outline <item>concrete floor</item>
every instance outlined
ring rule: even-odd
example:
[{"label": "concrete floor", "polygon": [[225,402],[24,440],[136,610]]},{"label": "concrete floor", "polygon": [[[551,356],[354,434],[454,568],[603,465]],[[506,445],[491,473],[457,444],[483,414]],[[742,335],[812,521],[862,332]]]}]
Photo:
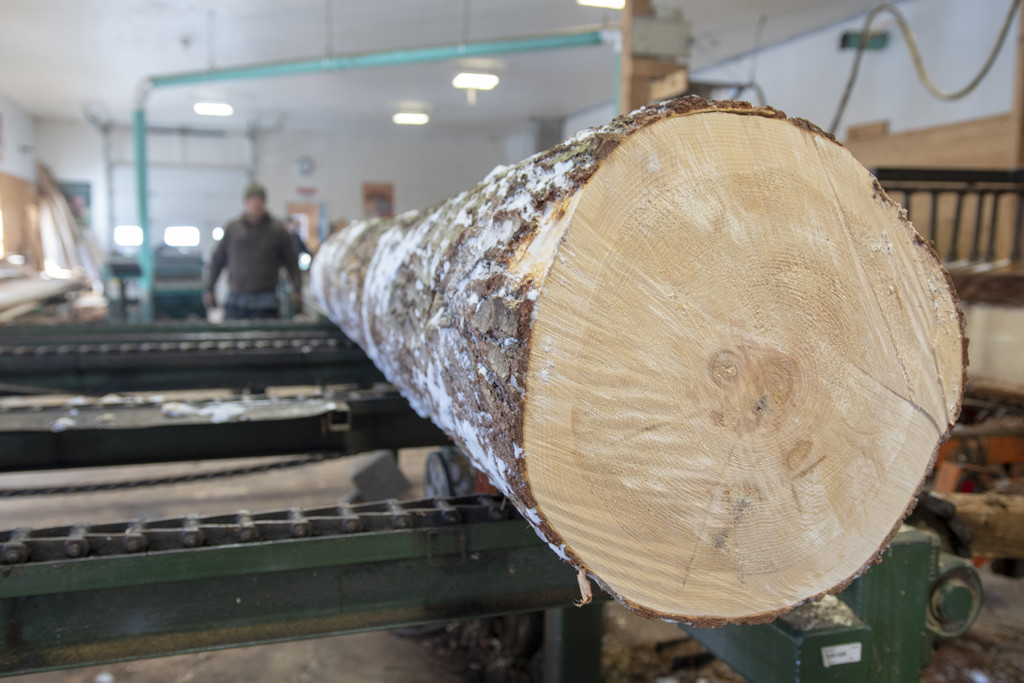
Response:
[{"label": "concrete floor", "polygon": [[[400,681],[404,683],[474,681],[493,683],[517,683],[530,680],[528,668],[500,665],[488,641],[470,628],[453,627],[447,632],[422,640],[400,638],[387,631],[186,655],[9,678],[22,683],[168,683],[238,681],[293,683],[321,681]],[[95,524],[132,518],[278,509],[290,506],[317,507],[331,504],[353,490],[349,472],[368,456],[358,456],[304,467],[222,480],[115,492],[0,500],[0,523],[4,529],[26,526],[39,527],[77,522]],[[969,634],[941,646],[922,680],[936,683],[1024,681],[1024,581],[1008,579],[983,571],[987,591],[982,617]],[[603,664],[607,683],[742,680],[721,662],[702,660],[699,647],[670,624],[644,621],[613,604],[607,606]],[[4,475],[0,476],[1,488],[123,480],[217,470],[266,460],[248,460]],[[421,490],[426,450],[402,452],[399,465],[414,487],[407,497],[416,497]],[[672,662],[685,664],[683,669],[672,672]]]}]

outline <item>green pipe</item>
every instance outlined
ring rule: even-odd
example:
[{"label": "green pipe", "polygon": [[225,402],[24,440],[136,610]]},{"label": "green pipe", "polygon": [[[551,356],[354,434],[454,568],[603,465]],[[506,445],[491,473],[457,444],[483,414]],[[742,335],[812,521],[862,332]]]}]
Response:
[{"label": "green pipe", "polygon": [[523,38],[489,41],[452,45],[396,50],[252,65],[155,77],[151,79],[153,87],[163,87],[216,81],[275,77],[344,70],[404,65],[504,54],[596,45],[604,43],[604,33],[595,29],[582,32],[553,34]]},{"label": "green pipe", "polygon": [[138,260],[141,272],[140,285],[141,308],[143,321],[149,321],[153,319],[154,252],[150,234],[150,228],[148,204],[148,175],[146,137],[146,118],[144,109],[141,104],[133,113],[133,142],[136,179],[137,202],[139,217],[139,224],[142,231],[142,243],[138,255]]}]

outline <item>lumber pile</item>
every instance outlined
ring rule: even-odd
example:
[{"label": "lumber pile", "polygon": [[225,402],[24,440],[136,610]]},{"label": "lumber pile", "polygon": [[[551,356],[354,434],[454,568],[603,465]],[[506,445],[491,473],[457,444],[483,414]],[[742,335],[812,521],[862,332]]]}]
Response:
[{"label": "lumber pile", "polygon": [[56,269],[64,271],[70,276],[83,276],[98,284],[102,281],[102,270],[105,259],[102,250],[92,234],[83,230],[79,225],[58,186],[46,167],[40,164],[37,168],[39,204],[39,226],[45,261],[49,270]]}]

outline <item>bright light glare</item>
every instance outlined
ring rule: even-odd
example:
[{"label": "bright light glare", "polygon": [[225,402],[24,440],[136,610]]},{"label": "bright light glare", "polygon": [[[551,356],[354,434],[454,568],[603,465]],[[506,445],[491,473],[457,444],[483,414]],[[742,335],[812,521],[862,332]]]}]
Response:
[{"label": "bright light glare", "polygon": [[620,10],[624,8],[625,0],[577,0],[577,4],[586,6]]},{"label": "bright light glare", "polygon": [[452,82],[453,86],[457,88],[481,90],[491,90],[499,83],[499,79],[497,75],[482,73],[468,73],[464,72],[457,75]]},{"label": "bright light glare", "polygon": [[69,279],[72,275],[73,272],[60,266],[54,261],[50,259],[44,259],[44,272],[46,276],[52,279]]},{"label": "bright light glare", "polygon": [[24,255],[18,254],[7,254],[7,260],[10,264],[19,266],[25,264],[26,260]]},{"label": "bright light glare", "polygon": [[393,117],[393,123],[401,125],[424,125],[429,121],[429,117],[426,113],[412,112],[401,112],[395,114]]},{"label": "bright light glare", "polygon": [[212,232],[212,236],[213,240],[218,241],[222,239],[224,235],[224,231],[222,227],[218,226],[213,228]]},{"label": "bright light glare", "polygon": [[164,232],[164,241],[166,245],[173,247],[196,247],[200,242],[200,232],[197,226],[168,226]]},{"label": "bright light glare", "polygon": [[308,270],[312,260],[312,258],[310,254],[304,252],[299,255],[298,260],[298,265],[301,270]]},{"label": "bright light glare", "polygon": [[117,225],[114,230],[114,241],[118,246],[127,247],[137,247],[142,245],[143,241],[143,233],[141,227],[136,225]]},{"label": "bright light glare", "polygon": [[229,104],[225,103],[209,102],[196,102],[193,107],[195,114],[206,116],[220,116],[225,117],[233,115],[234,111],[233,107]]}]

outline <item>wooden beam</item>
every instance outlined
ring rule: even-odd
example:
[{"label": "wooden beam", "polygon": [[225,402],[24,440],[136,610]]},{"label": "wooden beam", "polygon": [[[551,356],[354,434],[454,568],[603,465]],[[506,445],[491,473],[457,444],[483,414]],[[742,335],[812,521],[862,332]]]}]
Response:
[{"label": "wooden beam", "polygon": [[621,23],[622,39],[620,98],[620,114],[628,113],[648,103],[653,99],[650,92],[650,80],[660,78],[679,70],[680,66],[674,62],[668,62],[648,57],[634,55],[632,51],[631,35],[633,17],[642,17],[654,16],[652,0],[628,0],[623,10]]},{"label": "wooden beam", "polygon": [[889,120],[882,120],[849,127],[847,133],[847,141],[870,140],[876,139],[889,135]]},{"label": "wooden beam", "polygon": [[685,94],[689,91],[689,75],[687,67],[677,69],[665,76],[653,80],[649,82],[649,94],[651,101],[659,101]]},{"label": "wooden beam", "polygon": [[887,166],[892,167],[950,168],[1005,168],[1008,162],[1007,141],[1012,137],[1013,123],[1010,113],[875,137],[850,137],[843,143],[861,163],[870,168]]}]

